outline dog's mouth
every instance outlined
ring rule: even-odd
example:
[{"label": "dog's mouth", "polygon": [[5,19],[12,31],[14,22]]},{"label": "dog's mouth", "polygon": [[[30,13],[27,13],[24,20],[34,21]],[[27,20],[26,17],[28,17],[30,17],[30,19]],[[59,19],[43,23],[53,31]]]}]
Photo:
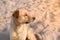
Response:
[{"label": "dog's mouth", "polygon": [[31,23],[27,21],[26,23],[25,21],[26,24]]},{"label": "dog's mouth", "polygon": [[[27,24],[31,23],[31,20],[30,22],[28,21],[24,22]],[[32,17],[33,21],[35,20],[35,17]]]}]

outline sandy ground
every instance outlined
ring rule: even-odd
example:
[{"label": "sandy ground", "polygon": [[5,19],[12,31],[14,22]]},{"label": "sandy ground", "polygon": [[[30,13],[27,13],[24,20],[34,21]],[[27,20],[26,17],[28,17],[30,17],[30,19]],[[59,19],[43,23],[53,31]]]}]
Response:
[{"label": "sandy ground", "polygon": [[30,25],[32,29],[43,36],[43,40],[60,40],[60,0],[0,0],[0,32],[1,30],[0,35],[0,40],[9,40],[9,33],[7,32],[2,32],[5,28],[9,31],[11,26],[13,25],[11,23],[12,19],[12,15],[15,10],[19,8],[23,8],[27,10],[29,11],[27,12],[31,13],[29,15],[37,17],[36,18],[35,22]]}]

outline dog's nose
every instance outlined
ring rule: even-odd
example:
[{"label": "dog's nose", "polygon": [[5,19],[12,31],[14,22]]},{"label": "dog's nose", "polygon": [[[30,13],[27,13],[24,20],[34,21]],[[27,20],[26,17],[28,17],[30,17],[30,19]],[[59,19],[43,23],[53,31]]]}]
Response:
[{"label": "dog's nose", "polygon": [[35,19],[35,17],[31,17],[33,18],[34,21]]}]

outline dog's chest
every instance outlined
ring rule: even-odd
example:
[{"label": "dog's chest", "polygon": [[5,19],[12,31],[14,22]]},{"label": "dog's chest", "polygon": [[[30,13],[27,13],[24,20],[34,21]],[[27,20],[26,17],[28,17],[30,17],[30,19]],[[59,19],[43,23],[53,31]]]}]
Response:
[{"label": "dog's chest", "polygon": [[17,32],[19,33],[26,32],[28,28],[28,25],[24,24],[19,26],[18,25]]},{"label": "dog's chest", "polygon": [[28,29],[28,25],[24,24],[22,25],[20,25],[17,30],[19,36],[21,40],[24,40],[26,38]]}]

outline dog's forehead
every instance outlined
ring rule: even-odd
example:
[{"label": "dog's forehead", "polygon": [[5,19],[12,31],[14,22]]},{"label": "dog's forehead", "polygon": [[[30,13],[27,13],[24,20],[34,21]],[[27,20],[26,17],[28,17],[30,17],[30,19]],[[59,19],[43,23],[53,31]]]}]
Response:
[{"label": "dog's forehead", "polygon": [[30,13],[25,9],[19,9],[19,15],[24,15]]}]

